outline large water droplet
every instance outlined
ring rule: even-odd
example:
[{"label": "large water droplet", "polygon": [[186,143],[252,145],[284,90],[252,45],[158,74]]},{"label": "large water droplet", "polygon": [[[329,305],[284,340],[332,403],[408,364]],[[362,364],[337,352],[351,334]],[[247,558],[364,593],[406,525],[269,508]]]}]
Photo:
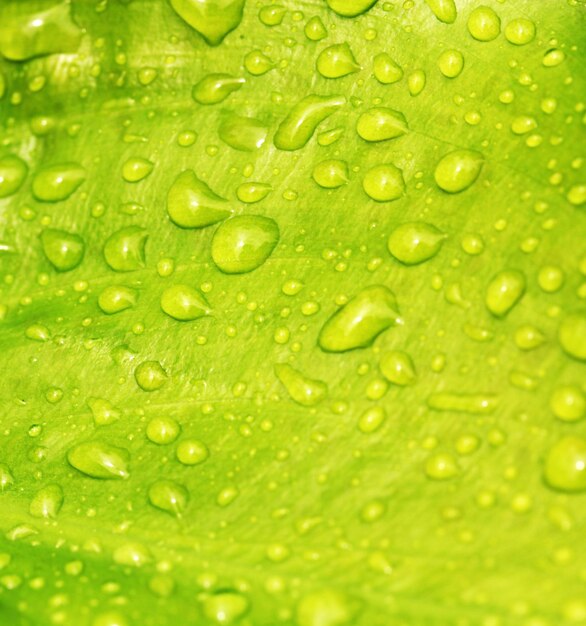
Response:
[{"label": "large water droplet", "polygon": [[176,516],[180,516],[187,504],[188,498],[188,492],[186,488],[175,481],[171,480],[158,480],[149,487],[148,495],[149,501],[153,506],[161,510]]},{"label": "large water droplet", "polygon": [[109,400],[95,397],[88,397],[87,403],[92,413],[96,426],[107,426],[119,420],[121,414],[120,410],[115,407]]},{"label": "large water droplet", "polygon": [[263,123],[254,118],[235,115],[230,115],[225,118],[220,125],[218,132],[220,138],[228,145],[236,150],[245,151],[252,151],[260,148],[265,142],[268,129]]},{"label": "large water droplet", "polygon": [[544,477],[547,484],[554,489],[570,493],[586,492],[586,439],[576,436],[566,436],[557,442],[549,451],[546,456],[544,468]]},{"label": "large water droplet", "polygon": [[246,182],[248,183],[243,183],[237,188],[236,193],[237,196],[240,201],[245,203],[250,204],[262,201],[271,192],[272,188],[270,184],[259,182]]},{"label": "large water droplet", "polygon": [[122,167],[122,176],[124,180],[131,183],[135,183],[140,181],[147,177],[153,171],[154,163],[142,157],[132,157],[125,161]]},{"label": "large water droplet", "polygon": [[76,445],[67,452],[67,460],[75,469],[88,476],[100,479],[124,479],[129,477],[128,466],[130,456],[127,450],[104,442],[97,441],[93,441]]},{"label": "large water droplet", "polygon": [[150,420],[146,429],[146,437],[152,442],[158,445],[165,445],[171,443],[177,439],[181,431],[181,427],[175,419],[168,417],[158,417]]},{"label": "large water droplet", "polygon": [[434,177],[437,184],[441,189],[449,193],[458,193],[463,191],[472,185],[478,177],[482,168],[484,160],[482,155],[477,152],[466,150],[457,150],[447,154],[441,159],[437,165],[434,173]]},{"label": "large water droplet", "polygon": [[440,250],[446,236],[438,229],[433,225],[423,222],[410,222],[401,225],[394,230],[389,237],[387,244],[389,252],[399,261],[407,265],[414,265],[425,262],[435,256]]},{"label": "large water droplet", "polygon": [[4,198],[16,193],[23,183],[28,172],[28,168],[25,162],[15,155],[7,155],[0,158],[0,198]]},{"label": "large water droplet", "polygon": [[296,622],[297,626],[346,626],[352,623],[353,618],[356,611],[348,597],[341,592],[333,589],[322,589],[322,590],[311,592],[303,596],[298,603],[296,609]]},{"label": "large water droplet", "polygon": [[376,0],[326,0],[329,7],[338,14],[345,17],[354,17],[366,12],[378,1]]},{"label": "large water droplet", "polygon": [[121,285],[113,285],[104,288],[98,297],[98,305],[103,312],[110,315],[124,311],[134,306],[137,300],[137,291],[131,288]]},{"label": "large water droplet", "polygon": [[319,124],[345,104],[346,100],[344,96],[321,96],[312,94],[304,98],[295,105],[279,126],[274,136],[274,144],[278,149],[291,151],[300,149],[309,141]]},{"label": "large water droplet", "polygon": [[246,597],[236,591],[226,590],[222,590],[208,596],[203,601],[203,613],[206,618],[216,624],[225,625],[235,624],[249,610],[249,603]]},{"label": "large water droplet", "polygon": [[54,519],[58,514],[62,506],[64,499],[63,489],[58,484],[53,484],[43,488],[36,493],[31,502],[29,508],[29,512],[33,517],[48,518]]},{"label": "large water droplet", "polygon": [[279,229],[277,223],[268,217],[260,216],[237,216],[220,225],[214,234],[212,241],[211,255],[214,262],[221,271],[231,274],[246,273],[258,268],[266,261],[273,251],[279,239]]},{"label": "large water droplet", "polygon": [[180,17],[204,37],[207,43],[212,46],[218,46],[227,35],[239,25],[242,19],[245,0],[170,0],[171,5]]},{"label": "large water droplet", "polygon": [[369,197],[378,202],[386,202],[399,199],[405,193],[405,184],[401,170],[393,164],[388,163],[375,166],[366,173],[363,180],[363,188],[365,192]]},{"label": "large water droplet", "polygon": [[124,272],[137,270],[145,267],[145,248],[148,237],[148,232],[144,228],[133,225],[121,229],[112,234],[106,241],[103,251],[104,257],[108,265],[115,271]]},{"label": "large water droplet", "polygon": [[582,312],[568,314],[561,322],[558,333],[558,339],[564,351],[569,355],[579,360],[586,361],[586,313]]},{"label": "large water droplet", "polygon": [[202,294],[194,288],[183,284],[171,286],[164,291],[161,297],[161,307],[164,312],[175,320],[182,321],[191,321],[210,314],[211,311],[207,302]]},{"label": "large water droplet", "polygon": [[403,351],[393,350],[392,351],[384,352],[380,360],[379,366],[382,373],[389,382],[399,386],[406,386],[414,383],[417,377],[414,364],[409,354]]},{"label": "large water droplet", "polygon": [[309,378],[288,364],[285,363],[275,364],[274,370],[276,375],[283,385],[292,399],[299,404],[308,407],[314,406],[323,400],[326,396],[328,391],[328,386],[323,381]]},{"label": "large water droplet", "polygon": [[487,288],[485,296],[485,302],[486,306],[491,313],[497,317],[505,317],[509,312],[519,301],[525,292],[526,284],[525,276],[519,270],[504,270],[493,277]]},{"label": "large water droplet", "polygon": [[168,193],[167,200],[167,209],[170,219],[178,226],[185,228],[202,228],[216,223],[227,218],[231,212],[227,201],[212,191],[206,183],[198,178],[192,170],[185,170],[175,179]]},{"label": "large water droplet", "polygon": [[324,350],[330,352],[343,352],[370,345],[378,335],[391,326],[402,323],[395,296],[386,286],[374,285],[364,289],[330,317],[321,329],[318,340],[319,346]]},{"label": "large water droplet", "polygon": [[518,18],[510,21],[505,28],[505,38],[511,43],[519,46],[529,44],[535,37],[536,31],[535,24],[530,20],[523,18]]},{"label": "large water droplet", "polygon": [[32,193],[37,200],[47,202],[56,202],[64,200],[71,196],[76,189],[86,180],[86,170],[78,164],[74,163],[63,163],[56,165],[47,167],[41,170],[34,176],[32,184]]},{"label": "large water droplet", "polygon": [[234,76],[224,73],[214,73],[208,75],[203,78],[193,87],[192,94],[193,99],[200,104],[207,105],[217,104],[223,101],[232,93],[240,89],[246,81],[244,78]]},{"label": "large water droplet", "polygon": [[360,66],[357,62],[348,43],[345,42],[340,44],[335,44],[325,48],[318,56],[316,62],[316,69],[323,77],[332,79],[346,76],[359,70]]},{"label": "large water droplet", "polygon": [[486,42],[494,40],[500,33],[500,18],[493,9],[487,6],[481,5],[472,10],[469,16],[467,24],[468,30],[472,37],[479,41]]},{"label": "large water droplet", "polygon": [[134,372],[135,379],[140,388],[147,392],[151,392],[159,389],[164,386],[168,377],[166,372],[162,366],[158,361],[153,361],[149,360],[144,362],[137,366]]},{"label": "large water droplet", "polygon": [[457,17],[457,9],[454,0],[424,0],[439,21],[449,24],[454,23]]},{"label": "large water droplet", "polygon": [[322,161],[315,166],[312,173],[312,177],[317,184],[326,189],[334,189],[340,187],[348,182],[348,166],[346,162],[338,159],[331,159]]},{"label": "large water droplet", "polygon": [[383,52],[375,56],[373,62],[373,72],[376,79],[382,84],[392,84],[401,80],[404,74],[402,69],[388,53]]},{"label": "large water droplet", "polygon": [[438,59],[438,67],[441,73],[446,77],[452,79],[460,75],[464,67],[464,57],[458,50],[450,49],[443,52]]},{"label": "large water droplet", "polygon": [[402,113],[386,107],[375,107],[367,111],[360,116],[357,122],[356,129],[359,136],[366,141],[373,142],[377,142],[392,139],[404,135],[408,129],[407,123]]},{"label": "large water droplet", "polygon": [[41,243],[44,254],[56,270],[64,272],[72,270],[80,264],[84,255],[85,247],[84,241],[79,235],[61,230],[53,229],[46,229],[40,234]]}]

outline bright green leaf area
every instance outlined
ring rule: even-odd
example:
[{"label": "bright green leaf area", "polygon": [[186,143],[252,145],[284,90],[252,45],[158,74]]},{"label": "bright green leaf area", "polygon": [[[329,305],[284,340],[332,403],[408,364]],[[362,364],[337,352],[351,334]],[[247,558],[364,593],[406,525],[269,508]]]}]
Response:
[{"label": "bright green leaf area", "polygon": [[4,0],[0,1],[0,625],[7,626],[565,626],[586,623],[586,9],[583,0],[378,0],[203,0]]}]

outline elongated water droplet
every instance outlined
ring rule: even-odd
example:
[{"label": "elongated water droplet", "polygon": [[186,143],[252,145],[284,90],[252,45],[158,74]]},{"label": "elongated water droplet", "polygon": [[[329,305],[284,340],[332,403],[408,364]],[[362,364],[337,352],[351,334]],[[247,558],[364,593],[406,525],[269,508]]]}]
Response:
[{"label": "elongated water droplet", "polygon": [[509,312],[519,301],[525,292],[526,286],[526,280],[524,275],[520,271],[514,270],[504,270],[493,277],[487,288],[485,296],[485,304],[489,311],[495,316],[500,318],[506,316]]},{"label": "elongated water droplet", "polygon": [[98,297],[98,305],[103,312],[109,315],[115,314],[131,308],[136,304],[137,298],[137,291],[131,288],[121,285],[112,285],[102,290]]},{"label": "elongated water droplet", "polygon": [[359,136],[366,141],[373,142],[383,141],[399,137],[405,134],[408,129],[407,123],[402,113],[386,107],[375,107],[362,114],[357,121],[356,129]]},{"label": "elongated water droplet", "polygon": [[378,1],[376,0],[326,0],[329,7],[338,14],[345,17],[354,17],[366,12]]},{"label": "elongated water droplet", "polygon": [[404,73],[402,69],[392,58],[389,54],[383,52],[375,56],[373,62],[373,72],[376,80],[385,85],[395,83],[399,81],[403,78]]},{"label": "elongated water droplet", "polygon": [[230,214],[229,203],[210,189],[206,183],[198,178],[192,170],[185,170],[175,179],[168,193],[167,200],[167,211],[171,220],[178,226],[184,228],[202,228],[216,223],[227,218]]},{"label": "elongated water droplet", "polygon": [[346,100],[344,96],[329,96],[309,95],[304,98],[293,107],[287,116],[280,124],[274,136],[274,144],[278,149],[291,151],[301,149],[313,135],[318,125],[345,104]]},{"label": "elongated water droplet", "polygon": [[241,77],[237,77],[223,73],[215,73],[207,75],[203,78],[193,87],[192,94],[193,99],[197,102],[204,105],[210,105],[217,104],[223,101],[232,93],[240,89],[246,81]]},{"label": "elongated water droplet", "polygon": [[259,149],[264,144],[267,134],[267,127],[257,119],[235,115],[230,115],[223,120],[218,130],[219,137],[228,145],[236,150],[245,151],[253,151]]},{"label": "elongated water droplet", "polygon": [[104,479],[124,479],[129,477],[128,466],[130,456],[127,450],[104,442],[97,441],[93,441],[76,445],[67,452],[67,461],[76,469],[82,473],[93,478]]},{"label": "elongated water droplet", "polygon": [[392,351],[384,352],[380,360],[379,366],[382,373],[389,382],[399,386],[405,386],[413,384],[417,378],[414,364],[409,354],[403,351],[393,350]]},{"label": "elongated water droplet", "polygon": [[210,314],[211,312],[209,305],[202,294],[194,288],[183,284],[171,286],[164,291],[161,297],[161,307],[164,312],[175,320],[182,321],[191,321]]},{"label": "elongated water droplet", "polygon": [[166,372],[162,366],[158,361],[145,361],[136,367],[134,374],[135,379],[140,388],[147,392],[151,392],[159,389],[164,386],[168,377]]},{"label": "elongated water droplet", "polygon": [[114,233],[106,240],[103,251],[104,257],[108,265],[115,271],[124,272],[137,270],[145,267],[145,249],[148,236],[148,231],[142,227],[136,226],[129,226],[119,230]]},{"label": "elongated water droplet", "polygon": [[13,155],[7,155],[0,158],[0,198],[5,198],[17,192],[23,184],[28,172],[28,167],[24,161],[18,157]]},{"label": "elongated water droplet", "polygon": [[276,375],[283,385],[292,399],[300,405],[311,407],[322,401],[326,397],[328,390],[328,386],[323,381],[309,378],[288,364],[283,363],[275,365],[274,370]]},{"label": "elongated water droplet", "polygon": [[401,170],[391,163],[378,165],[370,169],[365,175],[363,181],[363,188],[365,192],[369,197],[378,202],[386,202],[399,199],[405,193],[405,184]]},{"label": "elongated water droplet", "polygon": [[131,183],[135,183],[140,181],[147,177],[153,170],[154,164],[150,161],[144,158],[138,157],[131,157],[123,164],[122,171],[122,176],[124,180]]},{"label": "elongated water droplet", "polygon": [[87,403],[92,413],[96,426],[104,426],[109,425],[119,420],[121,414],[119,409],[118,409],[108,400],[102,398],[92,397],[88,397]]},{"label": "elongated water droplet", "polygon": [[402,323],[395,296],[387,287],[380,285],[374,285],[364,289],[330,317],[321,329],[318,340],[319,346],[327,352],[343,352],[370,345],[379,334],[390,327]]},{"label": "elongated water droplet", "polygon": [[316,69],[323,77],[332,79],[346,76],[359,70],[360,66],[357,62],[348,43],[344,43],[331,45],[323,50],[318,56],[316,62]]},{"label": "elongated water droplet", "polygon": [[86,170],[78,164],[74,163],[64,163],[47,167],[41,170],[34,176],[32,184],[32,193],[37,200],[47,202],[56,202],[64,200],[71,196],[74,192],[86,179]]},{"label": "elongated water droplet", "polygon": [[270,218],[262,216],[237,216],[220,225],[214,234],[212,241],[211,253],[213,261],[222,272],[230,274],[236,274],[250,272],[261,266],[270,256],[279,240],[279,229],[277,223]]},{"label": "elongated water droplet", "polygon": [[171,480],[158,480],[149,487],[148,494],[149,502],[155,507],[176,516],[180,516],[185,509],[188,499],[188,492],[186,488],[175,481]]},{"label": "elongated water droplet", "polygon": [[435,410],[442,411],[465,412],[475,414],[492,414],[498,405],[498,399],[495,395],[485,394],[463,393],[439,392],[430,395],[427,400],[428,406]]},{"label": "elongated water droplet", "polygon": [[83,258],[85,249],[85,245],[83,240],[79,235],[61,230],[53,229],[45,229],[40,236],[43,251],[46,257],[57,271],[63,272],[72,270],[80,264]]},{"label": "elongated water droplet", "polygon": [[68,0],[55,3],[4,2],[0,4],[0,54],[11,61],[24,61],[40,56],[57,53],[75,52],[80,44],[82,32],[75,22],[71,19],[71,4]]},{"label": "elongated water droplet", "polygon": [[312,177],[317,184],[326,189],[332,189],[340,187],[348,182],[348,166],[346,162],[338,159],[330,159],[319,163],[313,168]]},{"label": "elongated water droplet", "polygon": [[340,591],[332,589],[323,589],[305,594],[299,601],[296,608],[296,626],[348,626],[353,623],[356,610],[350,600]]},{"label": "elongated water droplet", "polygon": [[457,17],[457,9],[454,0],[425,0],[425,1],[437,19],[442,22],[448,24],[454,23]]},{"label": "elongated water droplet", "polygon": [[9,467],[5,463],[0,463],[0,493],[1,493],[8,489],[14,482],[14,477]]},{"label": "elongated water droplet", "polygon": [[559,327],[558,336],[559,341],[564,351],[573,358],[586,362],[586,312],[576,312],[568,315],[563,319]]},{"label": "elongated water droplet", "polygon": [[586,439],[576,436],[566,436],[558,441],[548,452],[545,460],[544,471],[544,477],[547,484],[554,489],[569,493],[577,493],[586,491]]},{"label": "elongated water droplet", "polygon": [[33,498],[30,504],[29,509],[30,514],[34,517],[54,519],[58,514],[63,504],[64,498],[63,490],[59,485],[53,484],[45,487],[38,491]]},{"label": "elongated water droplet", "polygon": [[407,265],[414,265],[425,262],[435,256],[440,250],[446,236],[438,229],[433,225],[423,222],[410,222],[401,225],[394,230],[389,237],[387,244],[389,252],[399,261]]},{"label": "elongated water droplet", "polygon": [[463,191],[472,185],[478,177],[482,168],[484,160],[482,155],[477,152],[466,150],[457,150],[447,154],[440,160],[435,169],[434,176],[436,184],[444,191],[451,193],[458,193]]},{"label": "elongated water droplet", "polygon": [[365,434],[369,434],[378,430],[383,424],[386,419],[386,414],[384,409],[380,406],[375,406],[367,409],[362,413],[358,421],[358,427],[361,432]]},{"label": "elongated water droplet", "polygon": [[441,73],[446,77],[452,79],[460,75],[464,67],[464,57],[458,50],[450,49],[443,52],[438,59],[438,67]]},{"label": "elongated water droplet", "polygon": [[500,33],[501,22],[499,17],[493,9],[487,6],[481,5],[472,10],[469,16],[467,24],[468,30],[474,39],[484,42],[493,41]]},{"label": "elongated water droplet", "polygon": [[227,35],[239,25],[242,19],[245,0],[208,0],[170,0],[171,6],[183,20],[203,36],[207,43],[212,46],[218,46]]},{"label": "elongated water droplet", "polygon": [[203,600],[202,607],[204,616],[214,624],[229,625],[237,623],[247,612],[249,608],[249,602],[246,597],[236,591],[227,590],[223,590],[210,595]]},{"label": "elongated water droplet", "polygon": [[263,200],[271,192],[272,188],[270,184],[259,182],[249,182],[240,184],[236,191],[237,198],[242,202],[249,204],[255,203]]}]

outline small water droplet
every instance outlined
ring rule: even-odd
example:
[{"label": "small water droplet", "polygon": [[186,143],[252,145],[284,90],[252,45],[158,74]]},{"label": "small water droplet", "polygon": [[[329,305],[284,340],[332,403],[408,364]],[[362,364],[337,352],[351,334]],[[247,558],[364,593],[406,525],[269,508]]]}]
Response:
[{"label": "small water droplet", "polygon": [[403,351],[393,350],[392,351],[384,352],[380,360],[379,366],[382,373],[389,382],[399,386],[405,386],[412,385],[416,380],[416,373],[414,364],[409,354]]}]

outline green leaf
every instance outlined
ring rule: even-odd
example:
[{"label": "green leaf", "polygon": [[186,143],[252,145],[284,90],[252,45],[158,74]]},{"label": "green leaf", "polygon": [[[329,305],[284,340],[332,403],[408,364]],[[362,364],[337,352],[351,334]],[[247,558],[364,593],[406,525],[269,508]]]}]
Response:
[{"label": "green leaf", "polygon": [[586,367],[585,7],[583,0],[533,1],[236,0],[2,0],[0,12],[0,625],[9,626],[572,626],[586,621]]}]

